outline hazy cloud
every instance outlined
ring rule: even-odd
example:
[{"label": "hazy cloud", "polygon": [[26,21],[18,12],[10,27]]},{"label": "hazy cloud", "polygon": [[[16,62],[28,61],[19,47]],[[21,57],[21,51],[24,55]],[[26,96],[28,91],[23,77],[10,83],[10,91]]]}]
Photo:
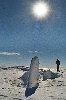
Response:
[{"label": "hazy cloud", "polygon": [[29,51],[29,53],[32,53],[32,51]]},{"label": "hazy cloud", "polygon": [[34,51],[36,53],[39,51]]},{"label": "hazy cloud", "polygon": [[0,54],[5,55],[20,55],[20,53],[16,53],[12,52],[14,53],[4,52],[0,52]]},{"label": "hazy cloud", "polygon": [[27,51],[30,53],[41,53],[43,52],[33,51],[35,52],[31,51]]}]

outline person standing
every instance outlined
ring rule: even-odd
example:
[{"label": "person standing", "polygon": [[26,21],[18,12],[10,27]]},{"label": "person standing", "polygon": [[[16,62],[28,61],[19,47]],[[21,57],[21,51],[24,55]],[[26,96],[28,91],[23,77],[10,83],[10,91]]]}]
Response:
[{"label": "person standing", "polygon": [[56,65],[57,63],[57,72],[59,72],[59,68],[60,62],[57,58]]}]

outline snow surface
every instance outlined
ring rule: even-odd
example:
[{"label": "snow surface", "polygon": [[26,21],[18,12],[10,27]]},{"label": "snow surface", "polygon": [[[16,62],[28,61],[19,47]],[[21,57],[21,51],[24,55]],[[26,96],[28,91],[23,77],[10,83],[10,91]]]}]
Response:
[{"label": "snow surface", "polygon": [[[47,69],[49,68],[43,68],[39,70],[40,79],[39,80],[39,85],[37,89],[34,94],[33,94],[27,98],[25,96],[25,92],[27,85],[28,76],[29,72],[29,68],[25,67],[27,68],[16,68],[18,67],[11,68],[13,67],[6,68],[6,67],[4,68],[0,67],[0,100],[66,100],[66,69],[60,69],[60,72],[57,72],[56,69],[51,69],[53,68]],[[44,79],[45,77],[45,81]]]}]

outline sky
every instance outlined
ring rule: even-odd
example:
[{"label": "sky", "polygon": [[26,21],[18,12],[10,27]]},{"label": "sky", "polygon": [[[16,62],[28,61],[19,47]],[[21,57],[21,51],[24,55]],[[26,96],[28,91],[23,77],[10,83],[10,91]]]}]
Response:
[{"label": "sky", "polygon": [[30,66],[31,61],[32,57],[37,56],[38,56],[40,64],[39,66],[42,67],[46,67],[50,68],[50,67],[54,68],[58,65],[56,65],[56,60],[59,59],[60,61],[60,65],[61,67],[65,67],[66,65],[66,0],[41,0],[47,3],[50,7],[50,11],[49,15],[45,18],[43,19],[39,19],[39,20],[35,17],[33,16],[31,12],[32,6],[35,2],[36,1],[41,1],[39,0],[0,0],[0,66],[14,66],[19,65],[26,66]]}]

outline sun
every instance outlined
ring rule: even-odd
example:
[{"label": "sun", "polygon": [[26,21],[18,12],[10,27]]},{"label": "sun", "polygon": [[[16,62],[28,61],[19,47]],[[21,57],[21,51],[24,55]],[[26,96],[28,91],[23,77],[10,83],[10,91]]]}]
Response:
[{"label": "sun", "polygon": [[50,11],[49,5],[46,3],[42,1],[43,2],[39,1],[41,2],[37,2],[33,4],[32,9],[32,13],[34,16],[35,17],[39,19],[41,19],[47,17]]}]

